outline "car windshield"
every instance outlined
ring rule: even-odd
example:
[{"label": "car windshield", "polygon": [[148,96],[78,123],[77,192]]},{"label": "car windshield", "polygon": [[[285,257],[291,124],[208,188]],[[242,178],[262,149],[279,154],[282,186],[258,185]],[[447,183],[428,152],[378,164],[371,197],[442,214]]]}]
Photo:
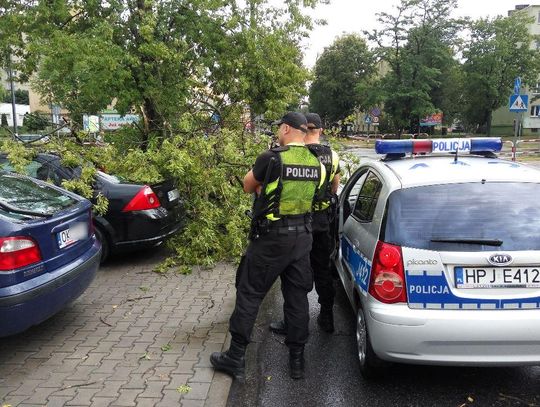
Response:
[{"label": "car windshield", "polygon": [[540,194],[540,184],[528,183],[479,183],[426,186],[397,190],[391,194],[388,202],[386,224],[383,237],[386,242],[413,248],[442,251],[489,251],[512,250],[540,250],[540,206],[537,201]]},{"label": "car windshield", "polygon": [[77,201],[69,196],[49,186],[40,184],[27,177],[23,177],[12,174],[0,173],[0,204],[3,206],[2,210],[9,212],[10,207],[17,210],[32,212],[39,214],[51,214],[68,207],[74,205]]}]

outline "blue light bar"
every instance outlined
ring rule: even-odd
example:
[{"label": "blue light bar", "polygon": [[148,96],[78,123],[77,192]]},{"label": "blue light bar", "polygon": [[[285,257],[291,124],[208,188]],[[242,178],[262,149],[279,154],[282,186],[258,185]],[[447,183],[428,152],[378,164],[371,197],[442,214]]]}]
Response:
[{"label": "blue light bar", "polygon": [[472,138],[471,141],[471,150],[470,148],[471,153],[480,152],[494,152],[492,153],[501,152],[503,144],[501,138],[487,137],[485,138]]},{"label": "blue light bar", "polygon": [[413,152],[413,140],[376,140],[375,145],[375,150],[377,154],[405,154]]},{"label": "blue light bar", "polygon": [[389,140],[377,140],[375,144],[375,151],[379,154],[406,154],[437,153],[491,153],[500,152],[502,148],[502,140],[499,138],[455,138],[451,139],[427,139]]}]

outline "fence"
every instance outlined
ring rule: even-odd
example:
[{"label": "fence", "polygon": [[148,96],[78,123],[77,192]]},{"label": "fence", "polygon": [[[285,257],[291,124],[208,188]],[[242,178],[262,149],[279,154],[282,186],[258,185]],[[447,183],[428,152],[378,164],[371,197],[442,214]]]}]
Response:
[{"label": "fence", "polygon": [[[517,140],[516,142],[509,140],[503,140],[503,150],[498,156],[511,158],[513,162],[520,156],[531,156],[540,158],[540,139],[527,139],[523,140]],[[388,134],[380,135],[375,136],[358,135],[354,136],[348,136],[349,139],[359,141],[365,142],[366,144],[373,143],[378,139],[397,139],[396,134]],[[417,138],[417,135],[409,134],[403,134],[400,139],[408,139]],[[422,133],[419,138],[424,138]]]}]

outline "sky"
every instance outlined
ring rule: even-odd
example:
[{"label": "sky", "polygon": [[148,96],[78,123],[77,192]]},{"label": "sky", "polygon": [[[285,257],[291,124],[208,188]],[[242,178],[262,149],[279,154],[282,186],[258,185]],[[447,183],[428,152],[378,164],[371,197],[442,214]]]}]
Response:
[{"label": "sky", "polygon": [[[400,0],[331,0],[329,5],[318,5],[316,9],[310,13],[315,19],[326,19],[328,25],[316,27],[312,32],[310,38],[304,42],[304,64],[308,67],[313,67],[318,55],[339,36],[345,33],[360,33],[364,30],[371,30],[377,27],[377,13],[383,11],[392,13],[394,6],[398,4]],[[473,18],[501,15],[507,16],[508,10],[514,9],[516,4],[540,4],[540,0],[531,1],[521,0],[459,0],[458,7],[454,13],[456,17],[465,16]]]}]

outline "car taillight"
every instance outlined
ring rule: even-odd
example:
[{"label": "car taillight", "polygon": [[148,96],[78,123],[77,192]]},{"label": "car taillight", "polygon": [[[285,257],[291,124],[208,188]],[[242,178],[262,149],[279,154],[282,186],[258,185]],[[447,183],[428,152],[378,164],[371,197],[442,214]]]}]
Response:
[{"label": "car taillight", "polygon": [[161,206],[161,205],[157,196],[149,186],[144,186],[127,205],[123,208],[123,212],[144,210],[157,208]]},{"label": "car taillight", "polygon": [[4,238],[0,238],[0,271],[7,271],[21,268],[38,262],[42,260],[38,245],[33,239],[26,237],[8,237]]},{"label": "car taillight", "polygon": [[404,271],[402,257],[401,247],[389,244],[379,241],[376,248],[372,265],[372,270],[369,288],[369,292],[373,297],[382,302],[389,304],[403,302],[407,302],[406,293],[406,288]]}]

